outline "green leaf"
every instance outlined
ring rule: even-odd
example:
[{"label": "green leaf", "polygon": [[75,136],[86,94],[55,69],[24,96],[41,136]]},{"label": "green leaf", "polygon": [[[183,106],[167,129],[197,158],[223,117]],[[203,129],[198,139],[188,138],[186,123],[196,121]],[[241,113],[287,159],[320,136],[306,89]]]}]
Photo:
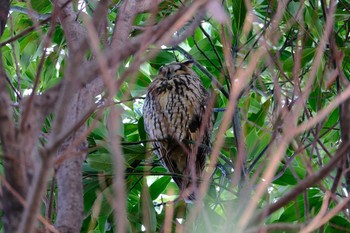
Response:
[{"label": "green leaf", "polygon": [[139,135],[141,140],[146,140],[147,136],[146,138],[146,132],[144,126],[144,119],[145,118],[141,117],[138,122],[138,129]]},{"label": "green leaf", "polygon": [[[219,46],[214,44],[214,45],[207,39],[203,39],[203,40],[197,42],[198,48],[196,46],[192,47],[192,48],[189,52],[196,60],[201,62],[202,63],[208,68],[208,67],[212,67],[212,64],[210,63],[214,63],[217,67],[220,67],[220,62],[219,64],[218,59],[215,53],[206,53],[206,51],[213,51],[213,46],[219,51],[221,51],[223,49]],[[208,61],[208,57],[209,59],[211,61]]]},{"label": "green leaf", "polygon": [[155,200],[165,189],[169,182],[170,182],[171,178],[170,176],[165,176],[160,178],[154,182],[152,184],[149,188],[149,189],[151,200]]},{"label": "green leaf", "polygon": [[143,189],[141,193],[141,197],[140,202],[141,200],[141,206],[143,213],[143,222],[146,228],[149,227],[148,230],[151,232],[156,232],[157,224],[156,212],[155,211],[150,195],[146,181],[144,181],[143,184],[144,185]]},{"label": "green leaf", "polygon": [[90,155],[86,158],[87,162],[90,166],[92,168],[98,171],[103,171],[107,173],[111,173],[113,170],[113,165],[111,155],[108,153],[96,153],[92,154],[88,154]]},{"label": "green leaf", "polygon": [[127,165],[131,165],[135,160],[144,160],[146,155],[146,149],[144,146],[140,145],[122,145],[123,153],[125,157],[126,163]]},{"label": "green leaf", "polygon": [[125,123],[124,126],[124,135],[129,136],[133,134],[137,134],[138,126],[137,124],[129,123]]},{"label": "green leaf", "polygon": [[329,129],[327,128],[333,127],[338,121],[339,123],[339,109],[337,108],[331,112],[328,116],[327,120],[324,124],[324,128],[327,130]]},{"label": "green leaf", "polygon": [[[283,172],[283,173],[279,178],[273,181],[274,184],[282,185],[283,186],[291,185],[295,185],[299,182],[298,181],[289,168],[288,168],[284,171],[281,170],[285,167],[281,166],[279,170],[275,173],[278,174]],[[299,167],[294,167],[293,165],[293,169],[298,176],[299,180],[303,179],[306,173],[305,170]]]},{"label": "green leaf", "polygon": [[317,112],[319,109],[319,107],[322,107],[322,100],[320,100],[322,95],[321,90],[319,87],[317,87],[310,93],[309,100],[308,100],[310,105],[309,105],[314,112]]},{"label": "green leaf", "polygon": [[107,228],[107,220],[108,218],[104,216],[100,217],[99,217],[97,221],[98,225],[98,228],[101,233],[105,233]]},{"label": "green leaf", "polygon": [[113,188],[114,187],[110,186],[105,189],[104,189],[102,193],[99,194],[96,200],[99,200],[100,197],[102,201],[100,202],[96,202],[93,204],[99,205],[99,211],[98,213],[94,213],[96,217],[107,217],[111,215],[113,211],[113,203],[110,203],[114,200],[110,198],[113,197]]},{"label": "green leaf", "polygon": [[350,228],[350,222],[346,219],[340,216],[334,216],[331,220],[330,218],[329,224],[326,229],[326,232],[329,233],[337,233],[342,231],[347,232]]},{"label": "green leaf", "polygon": [[136,79],[136,82],[133,89],[132,88],[131,93],[132,97],[139,97],[146,94],[147,88],[151,82],[151,81],[150,77],[146,75],[142,72],[140,72]]},{"label": "green leaf", "polygon": [[[299,195],[296,202],[293,202],[287,206],[285,210],[281,215],[280,219],[277,221],[282,222],[291,222],[304,219],[304,214],[305,208],[304,197],[301,195]],[[307,211],[318,213],[321,207],[323,199],[323,194],[319,191],[321,190],[317,189],[314,188],[312,189],[307,190],[308,204],[309,209]]]},{"label": "green leaf", "polygon": [[271,136],[271,134],[263,133],[260,135],[259,136],[256,129],[252,129],[246,137],[247,153],[248,157],[251,158],[256,158],[266,147],[269,143]]},{"label": "green leaf", "polygon": [[[315,51],[315,48],[305,48],[304,50],[303,48],[301,62],[302,67],[303,67],[307,64],[311,63],[313,59]],[[294,65],[294,58],[295,57],[291,56],[285,60],[283,64],[283,69],[287,72],[292,72]]]},{"label": "green leaf", "polygon": [[246,17],[247,9],[245,5],[245,1],[243,0],[234,0],[236,1],[232,1],[232,16],[234,17],[231,17],[232,21],[232,27],[233,31],[236,36],[236,37],[240,37],[241,31],[242,28]]},{"label": "green leaf", "polygon": [[254,124],[263,127],[266,123],[266,119],[265,119],[267,114],[270,107],[270,103],[271,103],[270,99],[263,104],[261,106],[259,102],[259,106],[260,108],[258,112],[254,114],[254,113],[249,116],[249,121],[254,122]]},{"label": "green leaf", "polygon": [[150,63],[152,64],[154,68],[159,69],[161,65],[162,66],[166,64],[174,62],[175,60],[174,54],[167,51],[161,50],[157,55],[155,58],[151,59]]},{"label": "green leaf", "polygon": [[52,6],[51,2],[48,0],[31,0],[31,5],[33,9],[39,13],[47,13],[51,12]]},{"label": "green leaf", "polygon": [[256,100],[253,96],[251,96],[250,101],[249,109],[249,113],[256,113],[254,114],[258,113],[261,108],[261,106],[260,102]]}]

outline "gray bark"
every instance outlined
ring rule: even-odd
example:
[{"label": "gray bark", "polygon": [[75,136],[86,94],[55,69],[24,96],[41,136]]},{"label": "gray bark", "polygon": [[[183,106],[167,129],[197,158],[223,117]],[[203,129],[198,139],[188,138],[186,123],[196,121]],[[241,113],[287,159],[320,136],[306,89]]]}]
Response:
[{"label": "gray bark", "polygon": [[[83,219],[83,197],[82,174],[82,164],[87,152],[87,143],[83,134],[86,127],[85,123],[65,142],[60,151],[63,152],[77,140],[83,140],[83,142],[76,146],[71,150],[68,149],[68,156],[59,167],[57,171],[57,177],[58,195],[56,228],[62,233],[75,233],[80,231]],[[94,104],[94,98],[102,89],[102,84],[101,80],[97,79],[73,97],[69,111],[67,112],[67,116],[63,126],[70,128],[71,124],[76,124],[79,119],[82,119],[87,112]],[[58,156],[63,156],[60,152]]]}]

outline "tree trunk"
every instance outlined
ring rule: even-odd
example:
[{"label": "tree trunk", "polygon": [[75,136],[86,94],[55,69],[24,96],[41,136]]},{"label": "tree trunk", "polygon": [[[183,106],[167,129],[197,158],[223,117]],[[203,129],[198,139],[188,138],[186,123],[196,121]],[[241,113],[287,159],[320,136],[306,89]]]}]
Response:
[{"label": "tree trunk", "polygon": [[[84,124],[65,142],[60,151],[62,152],[74,143],[75,140],[82,140],[84,141],[70,151],[68,148],[68,155],[59,153],[58,157],[63,156],[68,156],[59,167],[57,172],[58,200],[56,226],[61,233],[74,233],[79,232],[82,224],[84,211],[83,200],[82,169],[82,164],[87,152],[87,144],[85,139],[86,135],[83,135],[86,125]],[[86,114],[94,105],[94,98],[102,89],[102,83],[100,79],[97,79],[79,92],[72,100],[71,107],[67,115],[65,123],[62,127],[68,127],[78,123],[78,120],[83,118]]]}]

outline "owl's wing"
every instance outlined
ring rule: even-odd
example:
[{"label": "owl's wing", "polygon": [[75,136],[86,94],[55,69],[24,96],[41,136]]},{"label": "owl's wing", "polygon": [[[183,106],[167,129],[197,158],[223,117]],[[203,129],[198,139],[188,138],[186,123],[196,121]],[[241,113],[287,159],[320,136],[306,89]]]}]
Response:
[{"label": "owl's wing", "polygon": [[167,138],[166,141],[162,141],[154,142],[153,144],[153,148],[155,148],[155,154],[159,157],[160,161],[167,169],[172,175],[173,179],[180,189],[182,189],[183,181],[183,175],[184,175],[187,164],[187,153],[181,147],[176,140],[171,138]]},{"label": "owl's wing", "polygon": [[[210,137],[213,125],[213,115],[210,116],[209,119],[203,119],[206,114],[206,102],[210,95],[205,96],[206,100],[202,102],[198,108],[189,124],[188,131],[187,135],[190,142],[189,147],[191,154],[196,153],[196,162],[197,176],[201,176],[205,166],[206,157],[210,152]],[[203,123],[205,127],[203,133],[201,134],[201,129]],[[195,145],[198,144],[198,147]]]}]

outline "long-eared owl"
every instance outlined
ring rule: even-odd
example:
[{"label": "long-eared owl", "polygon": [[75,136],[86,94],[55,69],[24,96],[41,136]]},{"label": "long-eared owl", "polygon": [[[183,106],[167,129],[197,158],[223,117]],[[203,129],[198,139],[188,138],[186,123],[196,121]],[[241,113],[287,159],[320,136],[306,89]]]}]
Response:
[{"label": "long-eared owl", "polygon": [[[210,152],[210,137],[213,125],[213,116],[211,112],[205,115],[205,111],[212,111],[207,106],[210,96],[208,92],[204,87],[200,79],[192,69],[192,60],[180,63],[174,63],[161,67],[158,74],[149,86],[143,109],[144,122],[145,128],[150,140],[154,140],[152,143],[154,150],[164,167],[171,173],[174,180],[181,190],[180,196],[187,201],[194,200],[198,185],[204,171],[206,157]],[[207,119],[203,118],[208,115]]]}]

